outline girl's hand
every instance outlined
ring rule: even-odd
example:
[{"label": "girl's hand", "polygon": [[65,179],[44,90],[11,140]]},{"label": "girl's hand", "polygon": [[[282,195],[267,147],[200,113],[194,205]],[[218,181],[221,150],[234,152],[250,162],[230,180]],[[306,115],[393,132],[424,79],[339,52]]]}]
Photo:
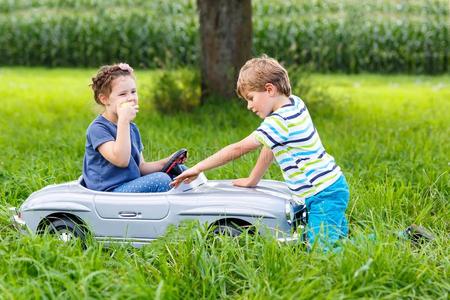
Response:
[{"label": "girl's hand", "polygon": [[135,119],[139,107],[134,100],[126,100],[128,101],[124,101],[117,104],[117,111],[118,119],[130,122]]},{"label": "girl's hand", "polygon": [[256,182],[250,178],[241,178],[233,181],[233,185],[235,186],[242,187],[255,187],[257,184],[257,182]]},{"label": "girl's hand", "polygon": [[196,166],[193,167],[185,171],[181,174],[176,177],[170,184],[170,185],[174,187],[178,187],[182,182],[187,183],[189,183],[196,179],[201,172]]}]

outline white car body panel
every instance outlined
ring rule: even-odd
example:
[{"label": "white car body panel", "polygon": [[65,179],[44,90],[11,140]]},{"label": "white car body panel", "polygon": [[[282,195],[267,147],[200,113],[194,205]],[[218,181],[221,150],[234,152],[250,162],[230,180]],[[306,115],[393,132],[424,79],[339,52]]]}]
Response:
[{"label": "white car body panel", "polygon": [[50,216],[64,214],[74,216],[86,225],[95,239],[110,241],[129,241],[139,246],[159,237],[165,233],[169,225],[177,225],[184,220],[197,220],[201,223],[214,224],[221,220],[232,219],[249,225],[262,224],[261,233],[274,235],[291,239],[295,223],[293,211],[294,203],[286,185],[282,182],[270,180],[262,180],[256,188],[242,188],[233,186],[231,180],[216,180],[208,181],[202,173],[196,180],[189,184],[183,184],[176,188],[164,193],[123,193],[101,192],[87,189],[81,183],[81,179],[66,183],[48,186],[30,195],[18,210],[12,209],[17,214],[11,217],[15,225],[33,233],[37,233],[43,221]]}]

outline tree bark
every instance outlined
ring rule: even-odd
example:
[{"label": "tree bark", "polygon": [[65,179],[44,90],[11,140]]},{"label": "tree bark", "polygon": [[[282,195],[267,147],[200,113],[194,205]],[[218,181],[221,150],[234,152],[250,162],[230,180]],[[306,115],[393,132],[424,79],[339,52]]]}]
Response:
[{"label": "tree bark", "polygon": [[252,16],[251,0],[197,0],[200,24],[201,48],[201,70],[202,104],[212,98],[230,99],[235,96],[235,89],[238,73],[241,66],[251,57],[252,43]]}]

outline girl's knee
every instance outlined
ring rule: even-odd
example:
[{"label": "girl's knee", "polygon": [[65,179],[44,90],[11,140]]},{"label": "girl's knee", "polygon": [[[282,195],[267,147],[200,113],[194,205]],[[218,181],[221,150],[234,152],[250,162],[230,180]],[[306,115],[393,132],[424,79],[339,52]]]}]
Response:
[{"label": "girl's knee", "polygon": [[166,173],[162,172],[156,172],[145,175],[144,177],[146,180],[155,181],[153,180],[167,181],[171,180],[170,176]]},{"label": "girl's knee", "polygon": [[170,190],[171,188],[170,184],[172,181],[171,177],[166,173],[162,172],[156,172],[153,180],[155,180],[157,184],[157,192],[165,192]]},{"label": "girl's knee", "polygon": [[158,172],[154,174],[158,177],[156,178],[163,182],[169,182],[169,184],[172,180],[170,176],[166,173],[162,172]]}]

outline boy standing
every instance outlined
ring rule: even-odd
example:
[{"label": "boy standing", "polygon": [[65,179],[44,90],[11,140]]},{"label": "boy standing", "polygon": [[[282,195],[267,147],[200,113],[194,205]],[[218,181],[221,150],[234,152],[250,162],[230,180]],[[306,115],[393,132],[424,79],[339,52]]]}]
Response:
[{"label": "boy standing", "polygon": [[176,177],[172,184],[177,187],[182,181],[188,183],[193,180],[202,172],[222,165],[262,146],[261,152],[256,164],[248,178],[241,178],[232,183],[237,186],[246,187],[256,186],[275,157],[294,199],[300,205],[306,205],[308,213],[308,241],[311,246],[318,238],[320,245],[327,247],[332,246],[339,238],[347,236],[348,231],[345,213],[348,204],[349,194],[348,186],[339,166],[335,162],[333,157],[326,152],[305,105],[300,98],[291,94],[291,89],[287,71],[275,60],[266,56],[247,61],[240,71],[237,86],[237,92],[239,96],[247,101],[247,107],[264,120],[258,128],[247,137],[238,142],[227,146]]}]

